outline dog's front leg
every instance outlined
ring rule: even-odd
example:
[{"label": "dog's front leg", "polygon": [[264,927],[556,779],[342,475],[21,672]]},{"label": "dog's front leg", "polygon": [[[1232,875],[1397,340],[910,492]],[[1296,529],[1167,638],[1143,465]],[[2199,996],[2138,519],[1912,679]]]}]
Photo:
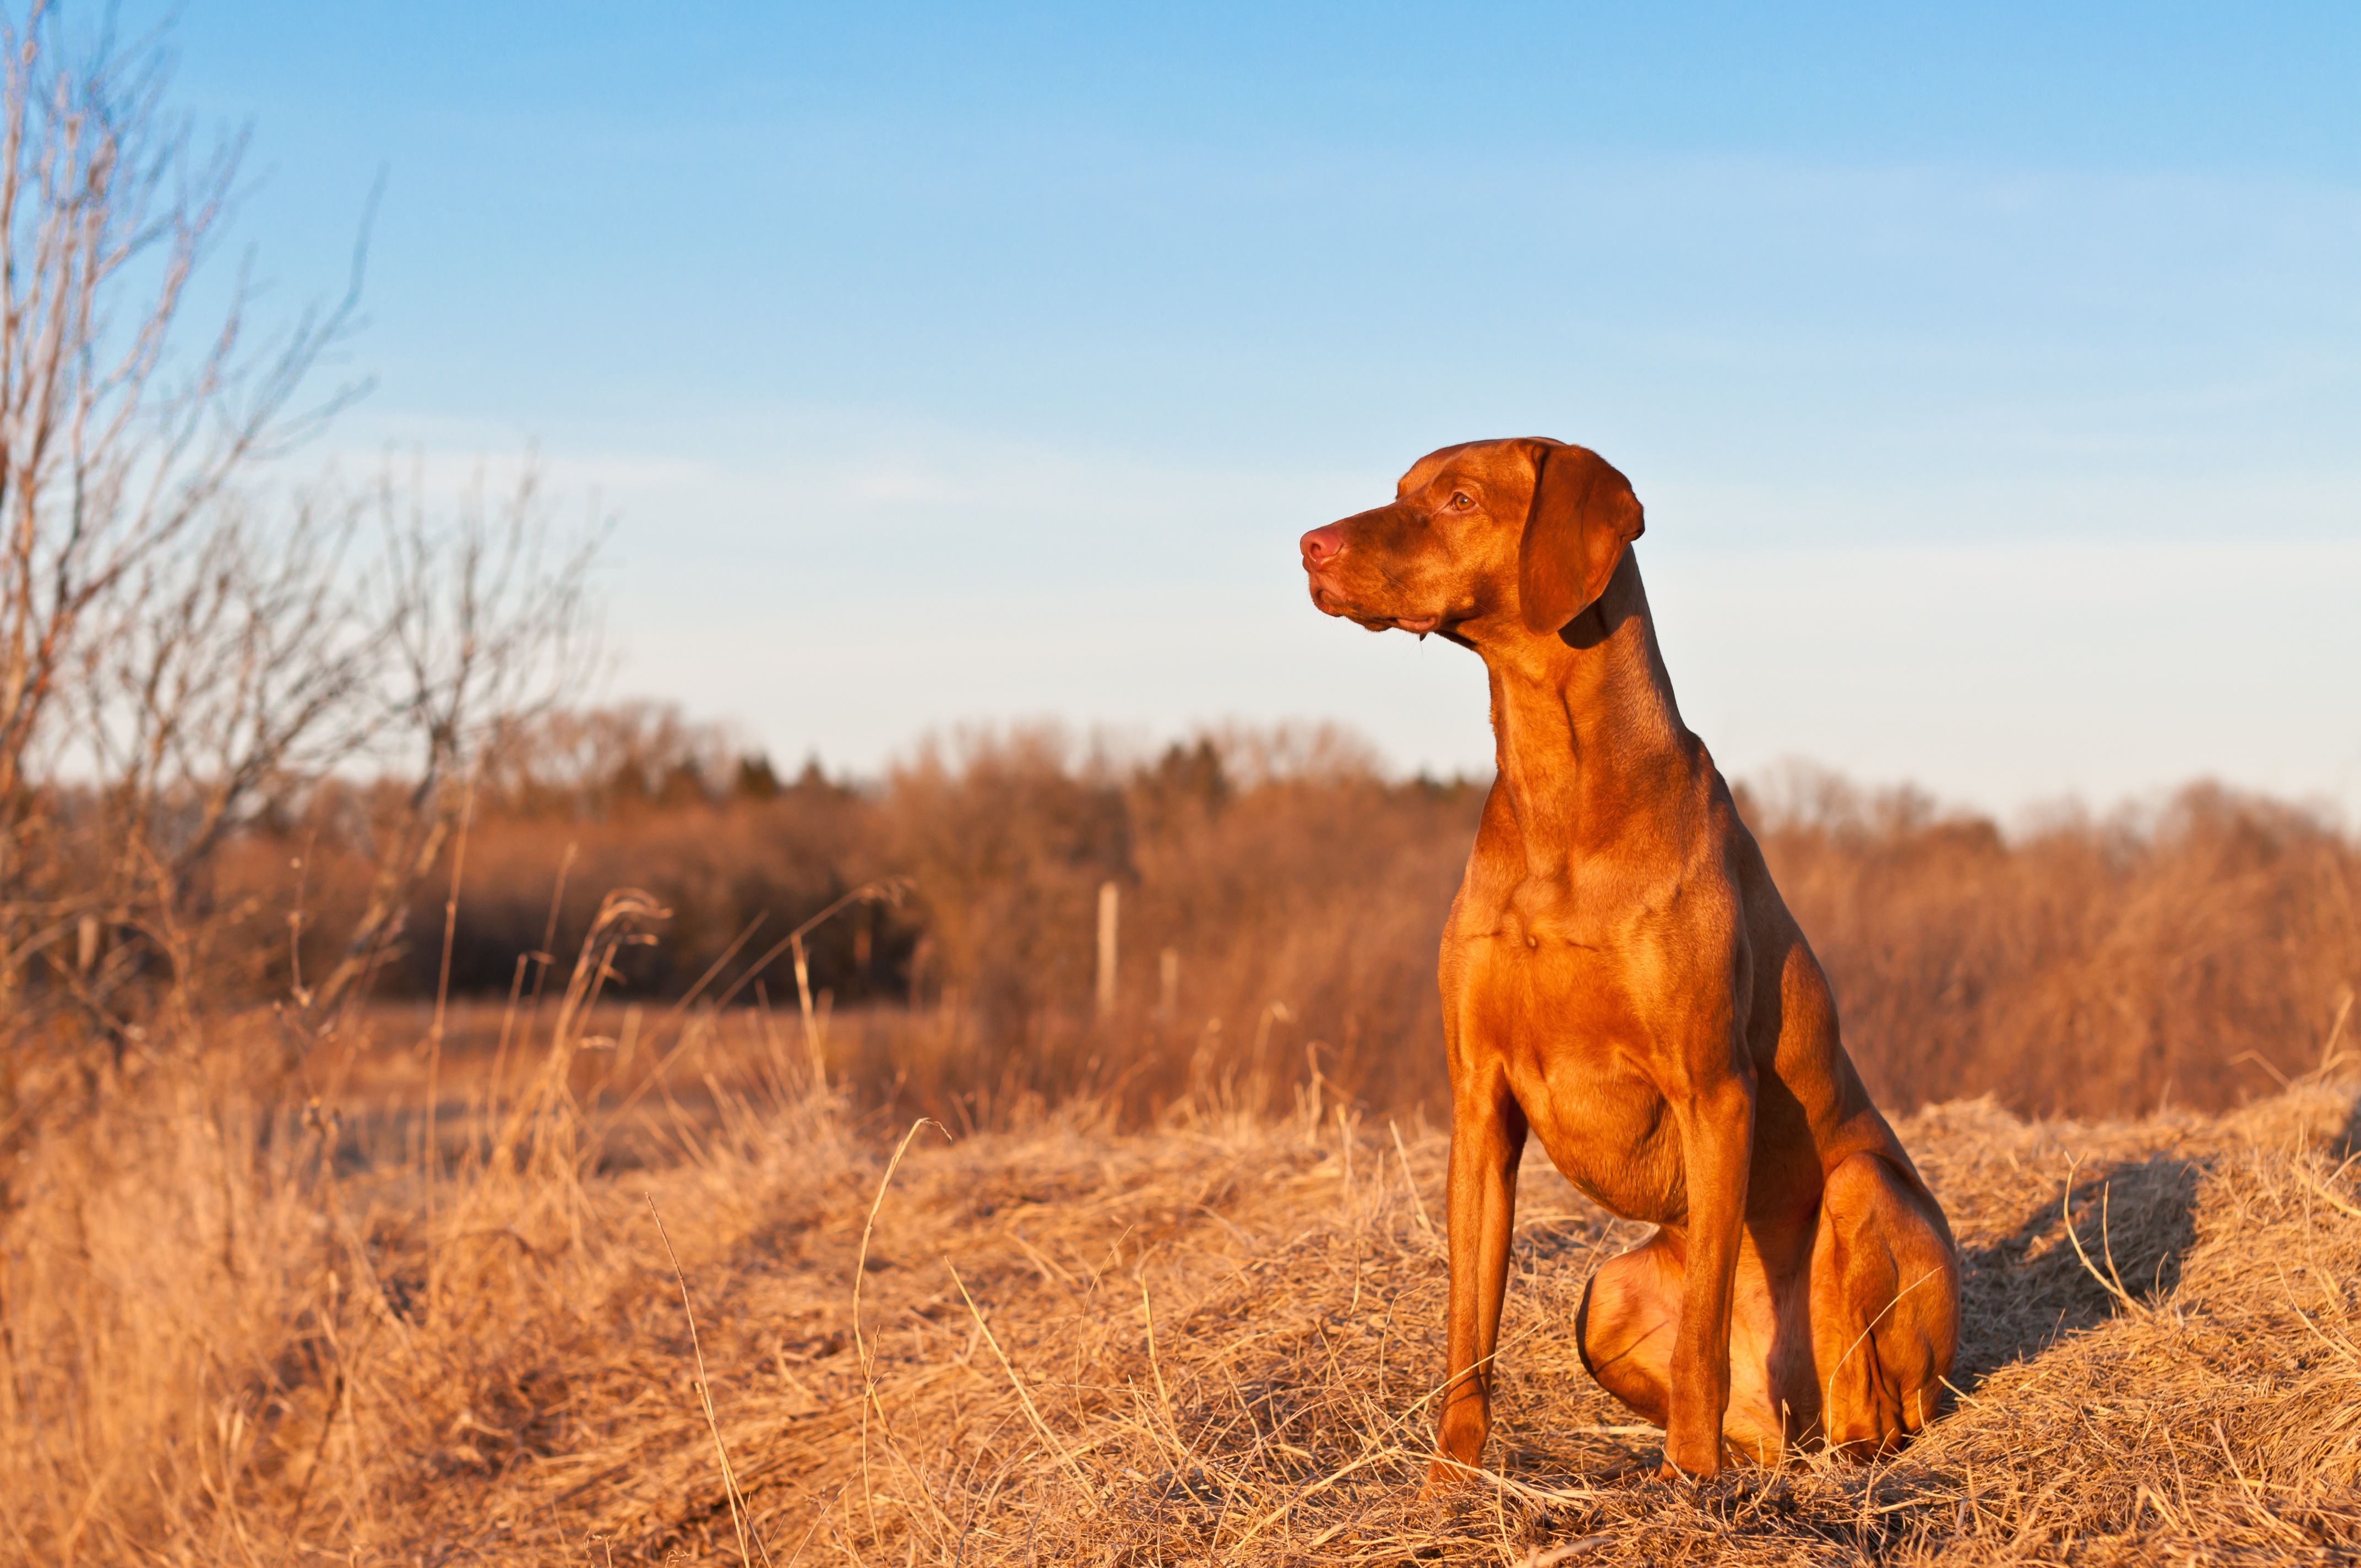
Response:
[{"label": "dog's front leg", "polygon": [[1471,1062],[1464,1058],[1454,1063],[1454,1109],[1447,1198],[1449,1285],[1446,1370],[1437,1429],[1437,1456],[1431,1465],[1426,1491],[1442,1491],[1466,1478],[1464,1467],[1475,1465],[1488,1433],[1492,1364],[1507,1279],[1519,1166],[1527,1134],[1527,1122],[1497,1061]]},{"label": "dog's front leg", "polygon": [[1755,1086],[1751,1072],[1722,1069],[1673,1102],[1683,1140],[1687,1203],[1686,1241],[1681,1317],[1671,1364],[1671,1388],[1662,1476],[1709,1476],[1719,1472],[1724,1456],[1722,1426],[1730,1393],[1730,1347],[1733,1284],[1744,1223],[1754,1124]]}]

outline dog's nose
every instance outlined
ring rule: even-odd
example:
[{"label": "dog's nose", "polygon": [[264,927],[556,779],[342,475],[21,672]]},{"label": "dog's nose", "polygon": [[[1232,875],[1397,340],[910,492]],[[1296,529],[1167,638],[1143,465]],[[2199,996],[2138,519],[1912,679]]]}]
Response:
[{"label": "dog's nose", "polygon": [[1307,566],[1319,566],[1341,552],[1344,543],[1343,536],[1337,525],[1333,523],[1308,532],[1301,538],[1299,545]]}]

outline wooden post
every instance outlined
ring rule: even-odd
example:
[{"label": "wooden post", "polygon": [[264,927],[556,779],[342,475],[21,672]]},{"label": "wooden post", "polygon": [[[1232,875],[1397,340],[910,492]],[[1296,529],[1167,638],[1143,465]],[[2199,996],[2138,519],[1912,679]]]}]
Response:
[{"label": "wooden post", "polygon": [[1103,882],[1099,891],[1097,940],[1096,1009],[1099,1017],[1104,1019],[1112,1016],[1115,1006],[1118,945],[1118,885],[1114,880]]}]

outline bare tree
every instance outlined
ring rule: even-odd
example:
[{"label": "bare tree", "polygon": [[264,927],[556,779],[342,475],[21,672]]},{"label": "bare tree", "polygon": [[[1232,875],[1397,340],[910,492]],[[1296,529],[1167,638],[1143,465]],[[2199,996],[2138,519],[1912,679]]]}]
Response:
[{"label": "bare tree", "polygon": [[71,37],[57,8],[38,1],[23,21],[0,26],[0,994],[13,987],[27,933],[25,840],[40,797],[31,777],[39,748],[54,740],[62,684],[84,659],[85,632],[160,554],[183,540],[253,462],[313,427],[341,399],[298,410],[296,400],[312,369],[352,325],[355,298],[302,313],[282,331],[258,341],[247,329],[243,272],[218,315],[191,320],[190,288],[221,240],[245,145],[242,136],[221,137],[202,152],[190,125],[166,112],[167,57],[157,36],[122,46],[107,26],[87,39]]},{"label": "bare tree", "polygon": [[81,662],[60,685],[76,704],[60,727],[71,766],[90,782],[80,885],[51,903],[56,914],[104,919],[110,940],[49,972],[110,1029],[121,1027],[113,999],[143,959],[159,958],[175,978],[198,969],[198,942],[222,923],[198,904],[206,862],[228,838],[275,807],[283,814],[321,779],[356,769],[406,782],[401,810],[361,825],[379,866],[366,909],[331,973],[296,996],[300,1014],[313,1019],[338,1004],[400,935],[399,916],[445,842],[456,783],[591,672],[597,643],[585,590],[598,533],[556,528],[530,465],[507,496],[489,505],[481,488],[448,506],[385,475],[364,495],[318,486],[273,515],[227,504],[145,565],[137,583],[86,622]]},{"label": "bare tree", "polygon": [[555,527],[533,463],[506,497],[437,501],[421,477],[279,494],[262,488],[263,467],[342,406],[355,388],[310,400],[308,378],[353,325],[360,267],[340,302],[302,312],[272,335],[248,331],[242,269],[220,313],[198,321],[191,286],[222,243],[245,143],[225,136],[203,151],[186,119],[168,113],[160,38],[121,45],[107,28],[83,39],[39,0],[21,25],[0,24],[0,1010],[13,1025],[29,971],[121,1045],[134,998],[183,988],[224,920],[203,902],[206,866],[256,817],[343,773],[401,779],[401,807],[365,825],[376,870],[365,907],[324,978],[298,992],[293,1020],[305,1032],[352,998],[401,935],[401,911],[444,847],[463,782],[490,746],[588,675],[596,648],[586,593],[598,532]]},{"label": "bare tree", "polygon": [[191,894],[208,859],[261,803],[282,799],[364,749],[385,720],[368,700],[373,651],[347,561],[359,514],[352,504],[307,497],[281,520],[257,517],[225,497],[219,512],[149,559],[122,591],[96,603],[82,623],[75,662],[60,674],[56,740],[65,769],[83,782],[85,829],[63,846],[70,881],[47,902],[88,931],[93,922],[137,942],[84,940],[72,965],[51,963],[53,976],[112,1028],[114,994],[148,956],[160,957],[172,976],[188,976],[196,962]]},{"label": "bare tree", "polygon": [[580,689],[596,669],[599,646],[587,588],[600,534],[596,528],[570,534],[553,526],[535,470],[528,466],[507,498],[489,505],[480,483],[449,526],[436,527],[415,483],[407,496],[382,483],[376,500],[386,548],[368,597],[374,660],[368,682],[385,729],[403,750],[389,773],[411,780],[404,810],[372,849],[378,869],[365,906],[330,973],[297,1000],[307,1021],[322,1020],[345,1001],[396,937],[412,893],[442,851],[463,781],[535,717]]},{"label": "bare tree", "polygon": [[38,3],[22,27],[0,25],[6,72],[0,89],[0,799],[16,794],[85,614],[188,529],[254,459],[313,428],[338,400],[290,413],[309,372],[351,326],[357,297],[303,313],[285,331],[257,344],[246,327],[244,274],[221,316],[201,324],[187,320],[188,288],[221,236],[245,142],[229,137],[199,155],[191,126],[163,111],[166,58],[155,38],[120,49],[109,34],[76,49],[53,8]]}]

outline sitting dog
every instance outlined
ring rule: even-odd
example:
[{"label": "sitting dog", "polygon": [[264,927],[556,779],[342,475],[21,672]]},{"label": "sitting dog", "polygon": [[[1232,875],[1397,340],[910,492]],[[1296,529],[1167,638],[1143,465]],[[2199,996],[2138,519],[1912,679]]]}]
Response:
[{"label": "sitting dog", "polygon": [[1605,1264],[1589,1282],[1575,1326],[1584,1364],[1605,1388],[1665,1432],[1662,1475],[1713,1475],[1732,1453],[1771,1463],[1799,1442],[1862,1455],[1890,1451],[1927,1420],[1955,1352],[1960,1262],[1945,1215],[1868,1093],[1841,1044],[1830,990],[1709,754],[1678,713],[1633,553],[1643,510],[1624,476],[1590,450],[1543,438],[1448,446],[1416,462],[1388,504],[1308,532],[1300,545],[1314,606],[1369,629],[1435,633],[1477,652],[1488,671],[1498,773],[1443,939],[1439,972],[1453,1102],[1448,1186],[1449,1296],[1446,1368],[1429,1490],[1467,1475],[1485,1442],[1520,1160],[1530,1132],[1570,1182],[1613,1213],[1659,1227],[1649,1241]]}]

